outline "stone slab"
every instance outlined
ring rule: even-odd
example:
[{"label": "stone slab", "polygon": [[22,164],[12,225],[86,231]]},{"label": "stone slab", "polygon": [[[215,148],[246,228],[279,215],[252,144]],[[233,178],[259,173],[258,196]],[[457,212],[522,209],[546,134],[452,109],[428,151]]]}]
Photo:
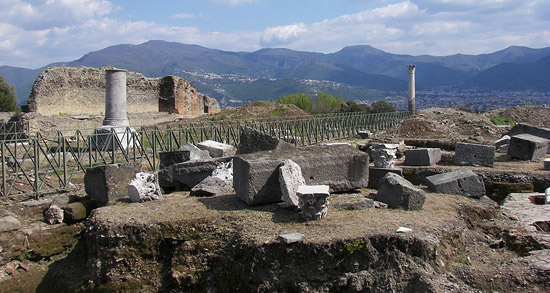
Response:
[{"label": "stone slab", "polygon": [[197,144],[198,149],[207,150],[212,158],[225,157],[227,157],[235,155],[235,150],[233,146],[211,140],[207,140]]},{"label": "stone slab", "polygon": [[280,234],[277,239],[283,243],[288,244],[299,242],[300,242],[304,236],[304,234],[300,233],[290,233],[286,234]]},{"label": "stone slab", "polygon": [[495,150],[495,146],[490,146],[478,144],[466,143],[460,142],[456,144],[454,161],[456,165],[463,166],[474,166],[493,167],[494,162]]},{"label": "stone slab", "polygon": [[182,151],[189,151],[189,160],[191,160],[210,159],[211,157],[208,151],[206,150],[202,150],[192,144],[188,143],[182,146],[181,146],[179,150]]},{"label": "stone slab", "polygon": [[441,161],[441,148],[421,148],[419,149],[405,150],[405,159],[404,164],[407,166],[429,166],[437,163]]},{"label": "stone slab", "polygon": [[125,164],[114,164],[103,166],[88,168],[84,177],[85,189],[86,193],[94,200],[96,201],[98,206],[100,206],[108,204],[119,198],[127,196],[127,187],[134,178],[137,173],[141,171],[141,166],[137,163],[129,163]]},{"label": "stone slab", "polygon": [[368,188],[377,189],[381,188],[380,187],[380,181],[386,174],[390,173],[394,173],[403,176],[403,171],[402,169],[398,167],[390,168],[380,168],[372,166],[370,166],[369,169],[369,179]]},{"label": "stone slab", "polygon": [[298,187],[305,185],[305,181],[302,175],[300,166],[291,160],[285,160],[279,167],[279,179],[281,187],[283,198],[285,202],[288,206],[298,207],[298,198],[296,194]]},{"label": "stone slab", "polygon": [[380,180],[380,188],[377,193],[376,200],[387,204],[389,208],[395,209],[414,210],[421,210],[425,200],[425,191],[415,187],[413,184],[402,177],[394,173],[389,173]]},{"label": "stone slab", "polygon": [[234,191],[231,180],[230,182],[214,176],[210,176],[205,179],[196,185],[191,189],[190,196],[213,196],[220,195],[233,194]]},{"label": "stone slab", "polygon": [[430,176],[425,179],[428,187],[432,192],[448,194],[456,194],[474,198],[479,198],[485,195],[485,188],[483,180],[471,170],[467,169],[461,169],[453,171]]},{"label": "stone slab", "polygon": [[204,160],[195,160],[176,164],[160,169],[158,177],[160,187],[166,191],[185,190],[189,190],[208,177],[218,168],[220,164],[230,162],[232,158],[230,157],[222,157],[220,158],[216,158]]},{"label": "stone slab", "polygon": [[189,151],[169,151],[165,152],[159,152],[160,164],[160,168],[170,166],[174,164],[185,162],[190,160],[191,156],[191,152]]},{"label": "stone slab", "polygon": [[511,137],[510,142],[508,149],[508,154],[510,157],[522,160],[529,160],[531,161],[536,160],[544,156],[547,152],[547,150],[550,140],[546,139],[536,136],[528,134],[519,134]]},{"label": "stone slab", "polygon": [[285,141],[269,135],[263,133],[259,131],[249,127],[244,127],[241,132],[239,144],[237,148],[237,154],[246,154],[261,151],[274,150],[288,148],[295,148],[295,146]]},{"label": "stone slab", "polygon": [[238,197],[249,205],[254,205],[279,202],[283,199],[280,187],[278,166],[285,160],[290,159],[298,164],[301,168],[302,174],[307,184],[329,185],[331,192],[347,191],[359,188],[367,188],[369,179],[368,155],[352,147],[344,145],[331,146],[297,147],[299,148],[276,151],[266,151],[236,156],[234,162],[233,184]]}]

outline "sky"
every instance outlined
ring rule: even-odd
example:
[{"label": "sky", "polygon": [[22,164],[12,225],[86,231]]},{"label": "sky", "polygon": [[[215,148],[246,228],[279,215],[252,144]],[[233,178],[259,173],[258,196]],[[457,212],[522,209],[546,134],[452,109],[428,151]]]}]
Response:
[{"label": "sky", "polygon": [[5,65],[29,68],[38,68],[54,62],[72,61],[90,52],[119,44],[140,44],[150,40],[161,40],[191,44],[222,50],[251,52],[264,48],[285,48],[304,51],[331,53],[351,45],[369,45],[387,52],[399,54],[444,56],[458,53],[469,54],[491,53],[514,45],[535,48],[550,47],[550,0],[164,0],[160,1],[144,0],[0,0],[0,66]]}]

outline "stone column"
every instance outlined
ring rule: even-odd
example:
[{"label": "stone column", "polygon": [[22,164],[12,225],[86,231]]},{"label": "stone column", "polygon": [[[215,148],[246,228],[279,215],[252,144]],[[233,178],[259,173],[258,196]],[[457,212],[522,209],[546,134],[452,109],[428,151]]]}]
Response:
[{"label": "stone column", "polygon": [[129,126],[129,122],[127,116],[127,94],[126,90],[127,86],[126,82],[127,80],[127,71],[122,69],[106,69],[106,85],[105,108],[105,117],[103,123],[104,126]]},{"label": "stone column", "polygon": [[414,113],[416,112],[415,99],[415,65],[408,65],[409,75],[409,82],[408,91],[409,95],[408,110]]}]

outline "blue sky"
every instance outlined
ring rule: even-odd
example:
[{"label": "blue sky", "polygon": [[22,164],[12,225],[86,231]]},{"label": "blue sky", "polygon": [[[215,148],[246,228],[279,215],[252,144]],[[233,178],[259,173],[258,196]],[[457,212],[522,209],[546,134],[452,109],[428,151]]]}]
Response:
[{"label": "blue sky", "polygon": [[352,45],[370,45],[391,53],[418,55],[426,54],[437,55],[490,53],[514,45],[538,48],[550,46],[550,1],[546,0],[296,0],[168,0],[161,1],[133,0],[0,0],[0,65],[36,68],[55,62],[74,60],[89,52],[118,44],[139,44],[153,39],[201,45],[206,47],[232,51],[253,51],[267,47],[277,47],[316,52],[330,53]]}]

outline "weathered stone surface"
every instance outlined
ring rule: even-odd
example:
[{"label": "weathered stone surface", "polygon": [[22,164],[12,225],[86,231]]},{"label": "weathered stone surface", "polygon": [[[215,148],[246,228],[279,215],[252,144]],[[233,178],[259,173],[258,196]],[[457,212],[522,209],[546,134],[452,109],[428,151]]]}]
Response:
[{"label": "weathered stone surface", "polygon": [[64,212],[64,216],[65,222],[70,223],[81,221],[86,219],[91,212],[96,206],[96,202],[93,200],[86,200],[82,201],[69,204],[63,207]]},{"label": "weathered stone surface", "polygon": [[455,153],[455,164],[461,166],[476,166],[493,167],[494,162],[495,146],[490,146],[477,144],[465,143],[460,142],[456,144]]},{"label": "weathered stone surface", "polygon": [[298,233],[290,233],[286,234],[280,234],[278,237],[279,241],[283,242],[281,243],[289,244],[293,243],[300,242],[304,236],[304,234]]},{"label": "weathered stone surface", "polygon": [[[31,111],[40,113],[44,115],[58,115],[62,113],[72,115],[102,115],[105,109],[105,90],[106,86],[105,73],[106,68],[72,67],[55,66],[46,68],[38,77],[33,86],[29,100],[29,107]],[[216,100],[199,93],[188,81],[176,76],[169,76],[162,78],[147,78],[139,73],[128,72],[127,81],[128,113],[157,112],[161,111],[191,116],[201,115],[205,113],[216,113],[220,111],[220,107]]]},{"label": "weathered stone surface", "polygon": [[210,159],[211,157],[208,151],[199,149],[199,148],[192,144],[188,143],[182,146],[181,146],[179,150],[182,151],[189,151],[189,160],[191,160]]},{"label": "weathered stone surface", "polygon": [[299,200],[300,213],[305,220],[319,220],[325,218],[327,214],[328,210],[329,200],[330,194],[328,185],[301,185],[296,192]]},{"label": "weathered stone surface", "polygon": [[399,146],[398,144],[372,144],[372,155],[375,167],[382,168],[393,168],[395,164],[396,154],[398,150]]},{"label": "weathered stone surface", "polygon": [[548,146],[550,140],[528,134],[519,134],[511,137],[510,144],[508,150],[508,155],[513,158],[524,160],[535,160],[540,158],[546,154]]},{"label": "weathered stone surface", "polygon": [[290,159],[298,164],[301,168],[306,184],[318,184],[329,185],[331,192],[347,191],[368,186],[368,155],[352,147],[344,145],[331,146],[300,147],[292,150],[266,151],[249,154],[240,155],[234,158],[234,187],[239,198],[248,204],[253,205],[278,202],[282,201],[282,193],[280,188],[278,167],[285,159]]},{"label": "weathered stone surface", "polygon": [[16,218],[10,215],[11,216],[5,216],[0,218],[0,232],[5,232],[17,230],[21,228],[21,224],[19,220]]},{"label": "weathered stone surface", "polygon": [[160,170],[158,175],[160,187],[166,190],[189,190],[208,177],[212,175],[213,171],[217,169],[220,164],[229,162],[233,158],[227,157],[223,158],[218,158],[203,160],[188,161],[163,168]]},{"label": "weathered stone surface", "polygon": [[387,204],[389,208],[395,209],[414,210],[421,210],[425,200],[425,193],[422,189],[417,188],[411,183],[402,177],[394,173],[389,173],[381,179],[381,185],[376,196],[376,200]]},{"label": "weathered stone surface", "polygon": [[44,213],[44,216],[45,222],[51,225],[55,224],[59,224],[63,222],[64,218],[64,213],[63,209],[62,209],[56,205],[52,204]]},{"label": "weathered stone surface", "polygon": [[294,148],[295,146],[285,141],[281,140],[277,138],[263,133],[259,131],[249,127],[244,127],[241,132],[239,144],[237,148],[237,154],[245,154],[257,152],[259,151],[274,150],[285,148]]},{"label": "weathered stone surface", "polygon": [[225,157],[227,157],[235,155],[235,151],[233,147],[233,146],[226,144],[210,140],[207,140],[202,142],[197,145],[198,148],[203,150],[207,150],[212,158]]},{"label": "weathered stone surface", "polygon": [[290,206],[298,207],[298,198],[296,192],[299,186],[305,185],[305,181],[302,175],[300,166],[291,160],[286,160],[279,166],[279,179],[281,186],[281,190],[285,203]]},{"label": "weathered stone surface", "polygon": [[[528,134],[550,140],[550,130],[549,128],[545,128],[528,125],[527,124],[517,123],[506,135],[513,136],[520,134]],[[548,150],[548,153],[550,153],[550,150]]]},{"label": "weathered stone surface", "polygon": [[211,196],[220,195],[231,194],[235,193],[231,181],[221,179],[221,178],[213,176],[209,176],[199,183],[192,188],[190,194],[192,196]]},{"label": "weathered stone surface", "polygon": [[363,210],[368,209],[375,208],[375,202],[373,199],[367,198],[355,198],[357,199],[352,199],[332,204],[332,207],[343,210]]},{"label": "weathered stone surface", "polygon": [[85,186],[85,190],[88,195],[97,202],[99,206],[108,204],[110,202],[127,195],[127,187],[136,174],[141,171],[140,165],[136,163],[129,163],[127,164],[115,164],[88,168],[84,178]]},{"label": "weathered stone surface", "polygon": [[437,148],[421,148],[419,149],[405,150],[405,159],[404,164],[408,166],[429,166],[437,163],[441,161],[441,149]]},{"label": "weathered stone surface", "polygon": [[158,175],[154,173],[141,172],[136,174],[135,178],[132,180],[127,188],[128,192],[128,196],[131,202],[140,202],[152,200],[157,200],[162,199],[162,195],[158,181]]},{"label": "weathered stone surface", "polygon": [[502,152],[506,153],[507,152],[511,137],[509,135],[505,135],[496,141],[495,142],[495,148],[497,152]]},{"label": "weathered stone surface", "polygon": [[188,161],[191,159],[191,152],[189,151],[169,151],[165,152],[159,152],[160,164],[161,168]]},{"label": "weathered stone surface", "polygon": [[369,178],[368,187],[374,189],[379,189],[380,187],[380,180],[387,174],[391,172],[392,173],[399,174],[397,175],[403,176],[403,172],[401,168],[397,167],[389,168],[384,168],[372,167],[373,166],[369,167]]},{"label": "weathered stone surface", "polygon": [[103,151],[110,151],[114,149],[117,150],[121,148],[125,150],[135,145],[133,144],[139,145],[138,137],[136,135],[136,130],[130,127],[122,126],[116,127],[107,125],[103,125],[95,129],[93,135],[89,138],[92,139],[92,148],[97,149]]},{"label": "weathered stone surface", "polygon": [[427,185],[430,190],[437,193],[456,194],[474,198],[479,198],[485,195],[485,187],[481,178],[471,170],[467,169],[461,169],[454,171],[430,176],[426,178]]}]

